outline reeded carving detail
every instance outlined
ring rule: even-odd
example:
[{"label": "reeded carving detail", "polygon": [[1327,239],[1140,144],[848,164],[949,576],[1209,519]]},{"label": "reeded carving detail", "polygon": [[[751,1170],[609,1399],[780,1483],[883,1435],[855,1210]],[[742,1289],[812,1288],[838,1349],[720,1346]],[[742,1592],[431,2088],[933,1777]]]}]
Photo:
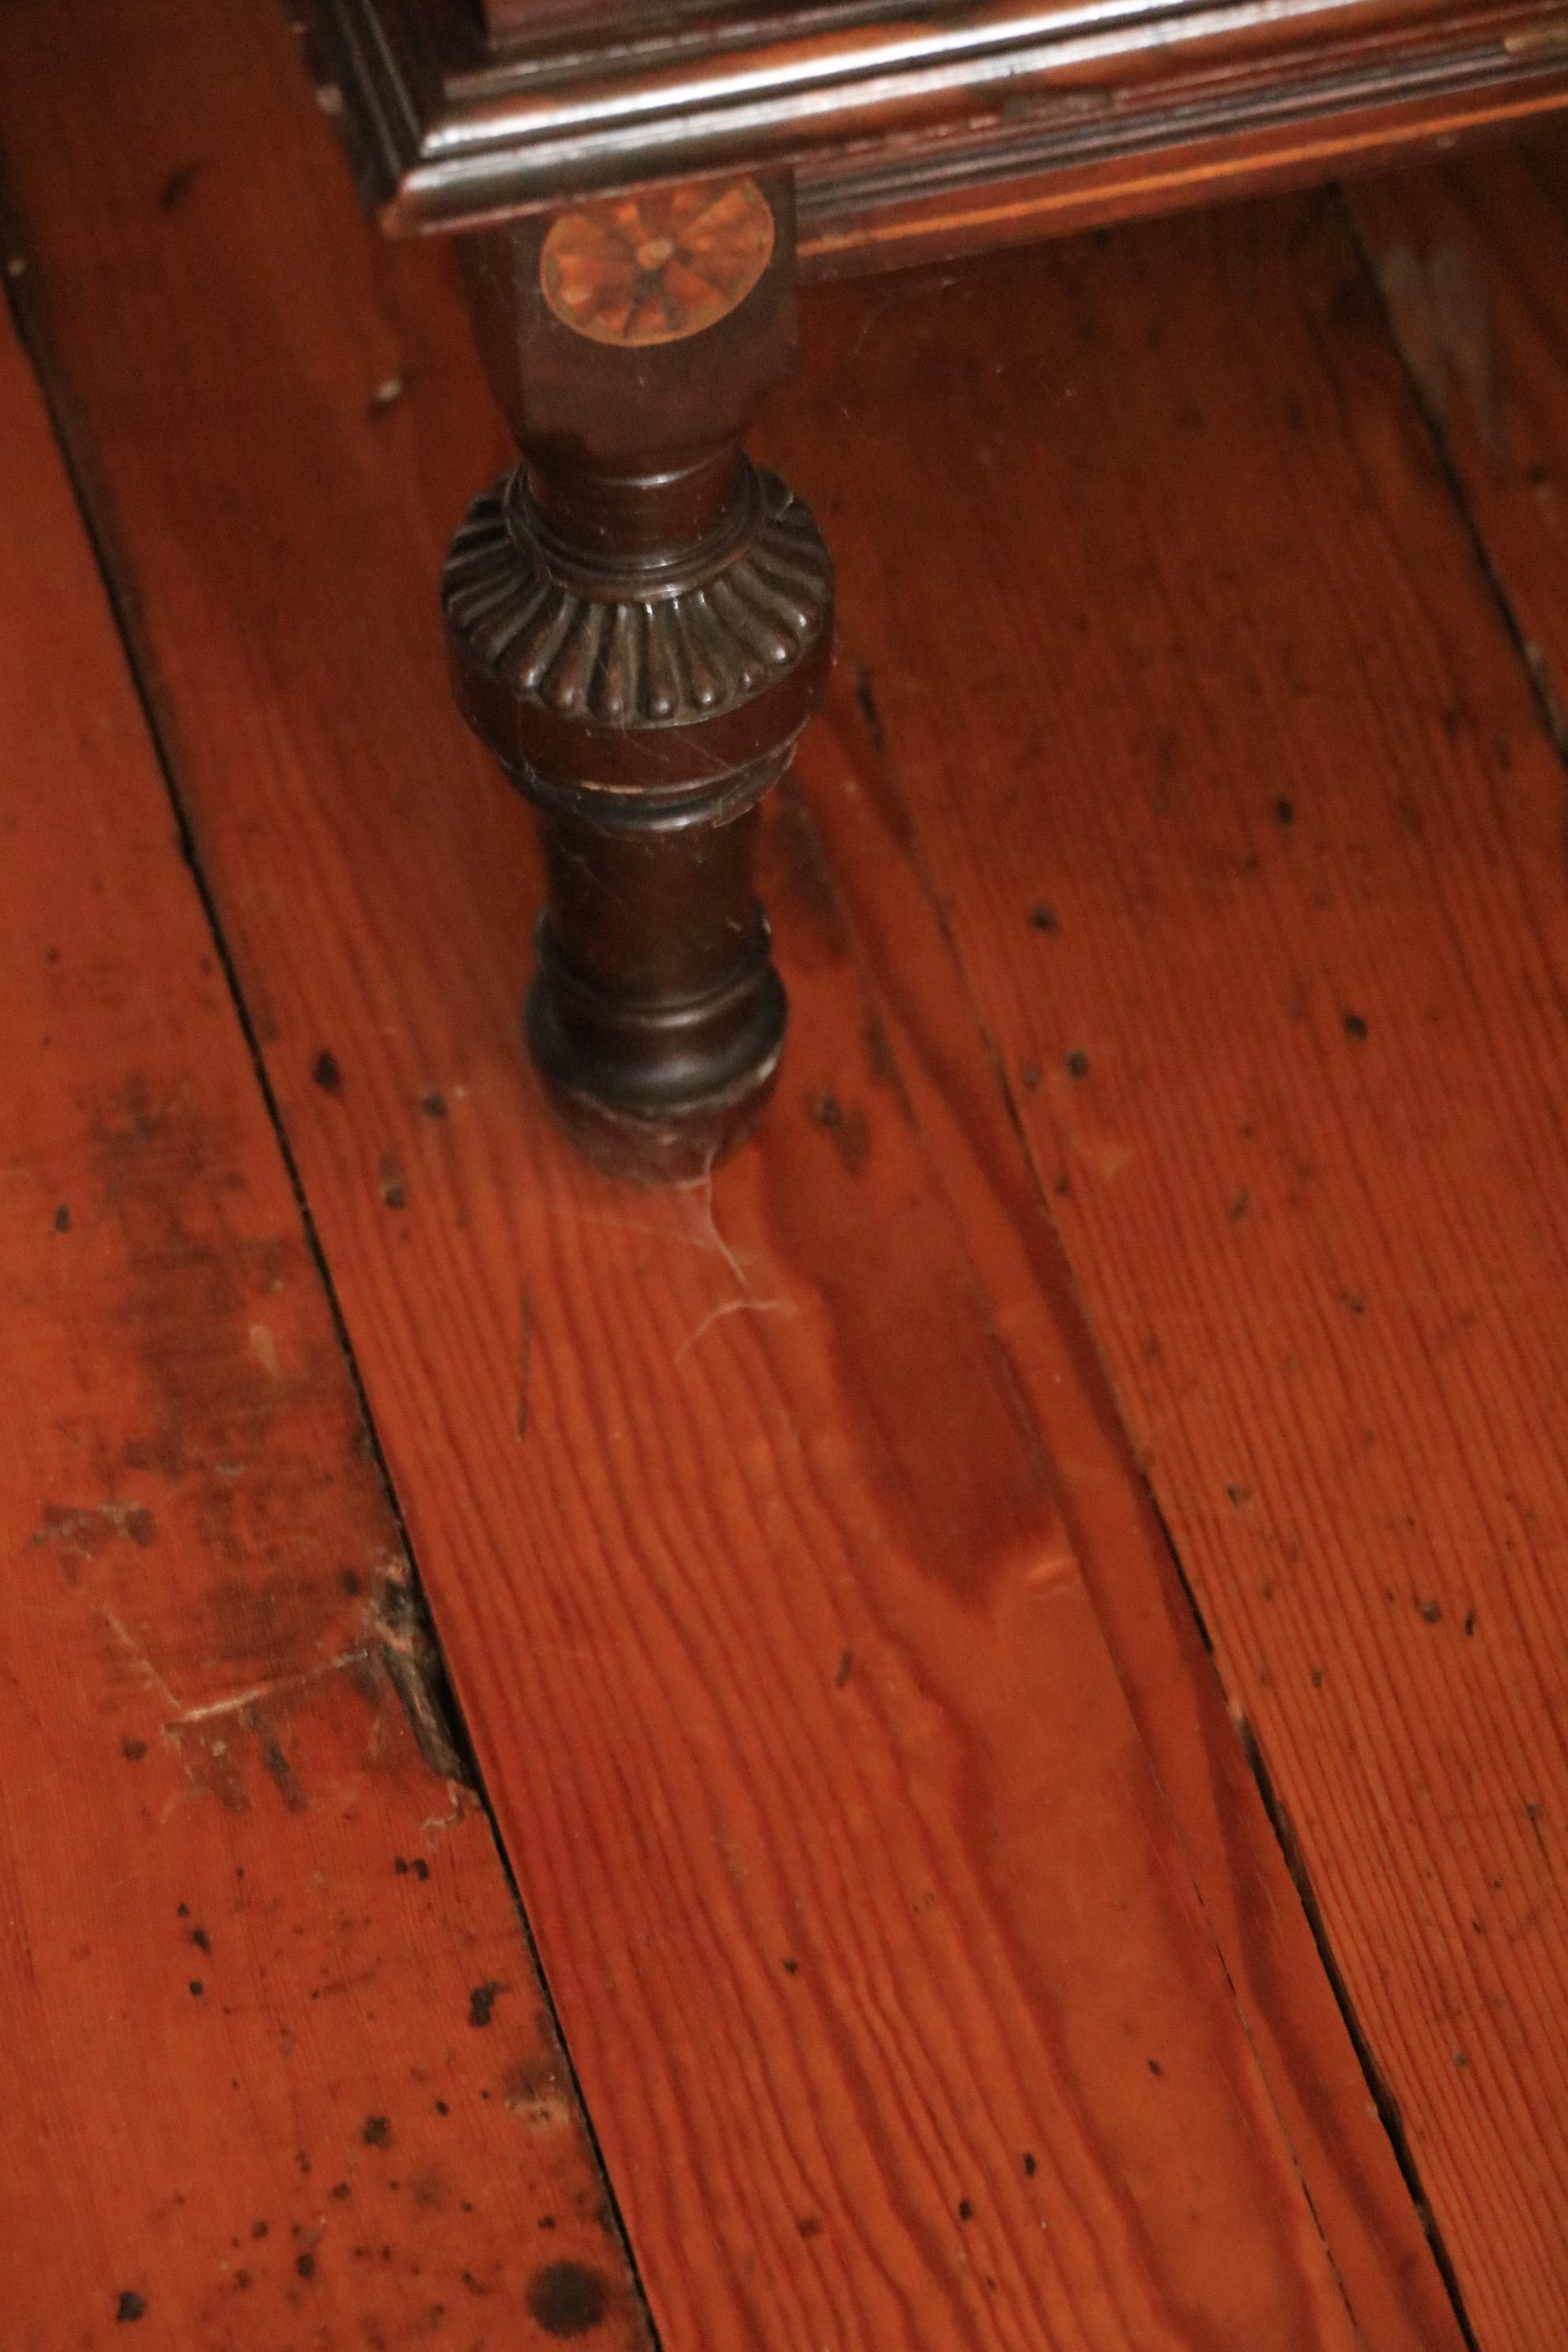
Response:
[{"label": "reeded carving detail", "polygon": [[466,656],[518,700],[536,700],[562,719],[632,730],[681,725],[720,715],[789,673],[823,633],[831,606],[831,561],[807,508],[776,476],[763,470],[761,524],[716,573],[689,587],[624,601],[595,595],[554,575],[538,544],[509,525],[506,480],[479,496],[456,536],[443,577],[442,599],[447,627]]}]

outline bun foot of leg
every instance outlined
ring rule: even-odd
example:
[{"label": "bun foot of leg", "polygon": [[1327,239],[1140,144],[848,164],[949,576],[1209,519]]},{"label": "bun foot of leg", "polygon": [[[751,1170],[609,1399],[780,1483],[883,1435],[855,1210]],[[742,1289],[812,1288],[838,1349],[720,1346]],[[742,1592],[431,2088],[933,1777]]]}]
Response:
[{"label": "bun foot of leg", "polygon": [[526,1001],[525,1027],[531,1057],[560,1123],[584,1159],[620,1181],[650,1186],[700,1181],[751,1135],[774,1087],[787,1026],[784,990],[769,959],[766,928],[759,919],[754,949],[722,982],[697,996],[652,1003],[618,997],[584,982],[568,970],[543,923],[538,940],[539,971]]}]

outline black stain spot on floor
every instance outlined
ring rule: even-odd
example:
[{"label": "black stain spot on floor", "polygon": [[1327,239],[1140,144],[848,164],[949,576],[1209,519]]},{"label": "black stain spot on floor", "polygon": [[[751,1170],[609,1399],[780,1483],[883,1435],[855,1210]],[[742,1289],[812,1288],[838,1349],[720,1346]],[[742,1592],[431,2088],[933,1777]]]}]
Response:
[{"label": "black stain spot on floor", "polygon": [[865,1114],[853,1105],[847,1111],[833,1093],[825,1091],[811,1097],[807,1111],[814,1123],[828,1137],[847,1173],[855,1174],[864,1163],[871,1145]]},{"label": "black stain spot on floor", "polygon": [[323,1049],[316,1055],[311,1074],[315,1083],[325,1092],[336,1096],[342,1091],[342,1076],[340,1067],[334,1055],[329,1050]]},{"label": "black stain spot on floor", "polygon": [[127,1737],[121,1740],[121,1753],[125,1759],[132,1762],[138,1762],[143,1759],[148,1752],[148,1743],[142,1739]]},{"label": "black stain spot on floor", "polygon": [[190,1942],[205,1953],[210,1956],[212,1948],[210,1936],[205,1928],[199,1927],[190,1931]]},{"label": "black stain spot on floor", "polygon": [[473,2028],[485,2028],[490,2024],[497,1997],[505,1988],[499,1981],[489,1980],[472,1989],[469,1995],[468,2023]]},{"label": "black stain spot on floor", "polygon": [[422,1882],[428,1881],[430,1874],[429,1864],[421,1857],[409,1861],[401,1856],[394,1856],[394,1866],[395,1874],[400,1875],[414,1874]]},{"label": "black stain spot on floor", "polygon": [[362,2128],[362,2140],[365,2146],[384,2149],[391,2147],[392,2134],[389,2119],[384,2115],[372,2115],[367,2117]]},{"label": "black stain spot on floor", "polygon": [[564,2261],[548,2265],[536,2273],[528,2288],[527,2305],[531,2317],[545,2333],[562,2339],[587,2334],[603,2323],[610,2306],[610,2292],[604,2276],[578,2262]]},{"label": "black stain spot on floor", "polygon": [[131,2289],[120,2292],[116,2312],[116,2323],[124,2323],[139,2321],[144,2316],[146,2309],[145,2298]]},{"label": "black stain spot on floor", "polygon": [[1368,1035],[1368,1025],[1364,1018],[1355,1012],[1347,1010],[1342,1016],[1345,1032],[1353,1040],[1363,1041]]},{"label": "black stain spot on floor", "polygon": [[879,755],[884,754],[886,747],[885,730],[875,698],[871,673],[864,664],[857,665],[855,686],[857,702],[874,749]]},{"label": "black stain spot on floor", "polygon": [[447,1104],[445,1095],[437,1089],[423,1090],[419,1098],[421,1109],[426,1117],[435,1119],[445,1119],[447,1115]]},{"label": "black stain spot on floor", "polygon": [[162,185],[157,202],[159,214],[166,216],[174,212],[184,201],[203,167],[205,159],[198,157],[184,163],[170,172]]},{"label": "black stain spot on floor", "polygon": [[1277,821],[1282,828],[1289,828],[1294,822],[1296,813],[1293,804],[1289,798],[1281,796],[1275,803],[1275,814]]},{"label": "black stain spot on floor", "polygon": [[1075,1048],[1068,1053],[1065,1058],[1065,1065],[1069,1076],[1076,1080],[1080,1080],[1088,1076],[1089,1068],[1088,1054],[1079,1048]]},{"label": "black stain spot on floor", "polygon": [[280,1744],[275,1738],[263,1741],[261,1751],[264,1766],[278,1789],[288,1810],[292,1813],[301,1813],[308,1809],[309,1800]]},{"label": "black stain spot on floor", "polygon": [[1059,928],[1059,922],[1056,910],[1048,905],[1041,904],[1033,908],[1030,918],[1031,926],[1038,930],[1048,935],[1058,934]]},{"label": "black stain spot on floor", "polygon": [[1026,2151],[1022,2158],[1022,2168],[1026,2178],[1033,2178],[1037,2170],[1037,2160],[1032,2152]]},{"label": "black stain spot on floor", "polygon": [[297,2256],[294,2266],[297,2273],[301,2279],[309,2281],[314,2278],[316,2270],[316,2258],[313,2252],[308,2250],[301,2252]]},{"label": "black stain spot on floor", "polygon": [[71,1227],[71,1219],[68,1204],[62,1202],[56,1209],[53,1219],[53,1230],[62,1234],[69,1231]]},{"label": "black stain spot on floor", "polygon": [[407,1193],[405,1175],[398,1154],[389,1147],[381,1154],[379,1183],[381,1197],[385,1206],[395,1211],[406,1208]]}]

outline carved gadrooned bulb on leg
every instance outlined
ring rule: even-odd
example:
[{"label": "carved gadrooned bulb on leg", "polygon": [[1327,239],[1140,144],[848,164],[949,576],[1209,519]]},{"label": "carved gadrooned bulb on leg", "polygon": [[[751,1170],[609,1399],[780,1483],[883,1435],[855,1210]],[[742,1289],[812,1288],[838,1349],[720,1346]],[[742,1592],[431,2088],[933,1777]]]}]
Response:
[{"label": "carved gadrooned bulb on leg", "polygon": [[527,1019],[530,1047],[556,1109],[581,1147],[616,1174],[651,1182],[700,1177],[754,1125],[778,1072],[786,1008],[751,877],[758,805],[822,698],[830,648],[831,562],[807,509],[776,477],[752,467],[739,442],[757,398],[786,371],[793,352],[793,240],[787,187],[733,182],[655,200],[616,200],[470,239],[466,273],[482,352],[524,453],[516,473],[476,499],[453,543],[442,588],[458,706],[539,814],[547,889]]}]

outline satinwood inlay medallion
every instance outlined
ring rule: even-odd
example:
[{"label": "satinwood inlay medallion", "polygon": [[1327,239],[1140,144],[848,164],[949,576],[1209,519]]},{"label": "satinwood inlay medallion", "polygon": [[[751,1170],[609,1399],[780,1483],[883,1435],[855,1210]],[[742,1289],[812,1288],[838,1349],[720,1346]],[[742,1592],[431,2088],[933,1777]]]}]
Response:
[{"label": "satinwood inlay medallion", "polygon": [[773,213],[753,180],[739,176],[723,182],[683,185],[584,205],[562,214],[551,226],[541,254],[541,284],[551,310],[567,326],[595,341],[628,346],[662,343],[689,338],[713,325],[737,308],[758,282],[773,251]]}]

